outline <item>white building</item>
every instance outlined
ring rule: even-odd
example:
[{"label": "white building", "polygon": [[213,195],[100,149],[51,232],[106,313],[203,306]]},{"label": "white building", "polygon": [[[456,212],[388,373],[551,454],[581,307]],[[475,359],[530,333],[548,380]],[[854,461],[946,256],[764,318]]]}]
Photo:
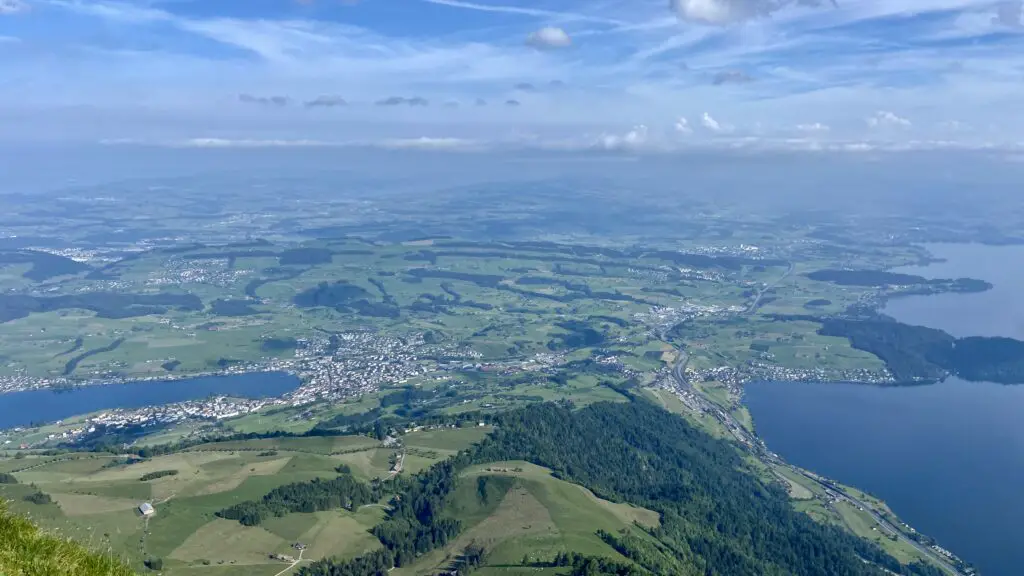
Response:
[{"label": "white building", "polygon": [[149,503],[143,503],[138,508],[141,514],[145,517],[151,516],[155,514],[155,510],[153,506]]}]

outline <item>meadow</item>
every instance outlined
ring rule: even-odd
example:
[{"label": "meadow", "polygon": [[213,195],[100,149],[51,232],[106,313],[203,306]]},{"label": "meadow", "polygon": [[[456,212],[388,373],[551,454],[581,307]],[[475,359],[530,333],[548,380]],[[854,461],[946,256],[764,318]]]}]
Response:
[{"label": "meadow", "polygon": [[[353,511],[339,510],[288,514],[252,528],[214,516],[216,512],[239,502],[258,499],[277,486],[319,478],[336,478],[338,466],[347,465],[355,477],[365,481],[388,476],[393,448],[383,448],[380,442],[363,436],[340,437],[283,438],[211,443],[129,464],[112,455],[84,453],[51,458],[35,457],[0,461],[6,469],[14,470],[19,484],[0,484],[0,497],[9,499],[11,511],[26,515],[45,530],[73,538],[89,548],[126,559],[136,570],[145,571],[144,561],[161,558],[165,575],[196,574],[230,576],[237,574],[277,574],[289,565],[271,558],[271,554],[297,556],[293,543],[304,543],[303,561],[330,556],[356,556],[380,547],[380,543],[368,530],[385,518],[386,503],[369,505]],[[489,428],[414,431],[404,437],[408,452],[404,473],[413,474],[484,438]],[[53,502],[45,504],[28,503],[24,498],[37,490],[49,495]],[[144,518],[137,508],[146,501],[153,505],[157,513]],[[147,475],[160,477],[142,481]]]}]

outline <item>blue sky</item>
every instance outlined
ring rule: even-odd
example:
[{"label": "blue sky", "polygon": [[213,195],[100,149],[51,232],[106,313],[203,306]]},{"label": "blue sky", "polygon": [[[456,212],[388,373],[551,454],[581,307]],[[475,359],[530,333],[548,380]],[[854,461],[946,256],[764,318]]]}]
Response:
[{"label": "blue sky", "polygon": [[1024,140],[1024,115],[1019,113],[1024,87],[1024,33],[1020,1],[936,0],[479,0],[0,0],[0,138],[159,143],[198,146],[366,144],[440,148],[495,146],[585,147],[666,150],[695,145],[833,148],[968,146],[1019,147]]}]

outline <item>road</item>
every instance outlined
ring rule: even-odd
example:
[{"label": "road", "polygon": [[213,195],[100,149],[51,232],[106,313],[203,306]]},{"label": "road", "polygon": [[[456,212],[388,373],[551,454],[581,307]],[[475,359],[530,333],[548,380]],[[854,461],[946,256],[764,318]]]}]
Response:
[{"label": "road", "polygon": [[794,264],[790,262],[784,274],[774,281],[764,286],[758,290],[755,300],[749,305],[744,312],[744,314],[750,314],[757,310],[764,295],[764,293],[778,285],[794,271]]},{"label": "road", "polygon": [[[933,550],[907,537],[889,521],[875,511],[873,507],[851,495],[841,487],[830,482],[824,481],[805,471],[797,468],[790,468],[819,485],[837,494],[844,499],[866,512],[887,532],[895,536],[900,540],[910,545],[926,556],[933,560],[950,574],[963,575],[964,573],[948,562]],[[768,461],[780,464],[780,460],[769,457]]]},{"label": "road", "polygon": [[276,576],[281,576],[286,573],[293,569],[300,563],[303,561],[302,556],[304,552],[304,549],[300,549],[298,558],[289,566],[275,575]]},{"label": "road", "polygon": [[694,391],[685,373],[689,360],[689,354],[680,348],[678,360],[671,370],[671,374],[675,384],[675,392],[678,396],[683,393],[692,400],[701,411],[712,415],[722,423],[738,441],[752,449],[759,445],[757,439],[739,423],[727,412],[717,405],[704,398],[700,393]]},{"label": "road", "polygon": [[[742,426],[727,412],[704,398],[694,390],[686,376],[685,369],[689,361],[689,354],[680,349],[677,361],[671,370],[677,396],[684,392],[693,400],[702,411],[712,415],[732,433],[735,438],[763,463],[769,467],[785,465],[783,461],[768,451],[762,442]],[[948,573],[957,576],[967,575],[948,562],[934,551],[907,537],[898,529],[878,513],[868,504],[854,497],[840,487],[830,482],[821,480],[805,471],[793,468],[797,472],[822,487],[834,492],[854,505],[865,510],[884,531],[894,535],[900,540],[909,544],[943,568]]]}]

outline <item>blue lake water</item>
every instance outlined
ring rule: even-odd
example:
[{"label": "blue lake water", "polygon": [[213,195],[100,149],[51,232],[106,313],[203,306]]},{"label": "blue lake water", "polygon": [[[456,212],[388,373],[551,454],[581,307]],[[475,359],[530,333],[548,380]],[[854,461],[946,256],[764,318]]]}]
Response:
[{"label": "blue lake water", "polygon": [[[905,388],[886,388],[847,384],[761,383],[747,386],[745,400],[752,412],[757,430],[769,447],[793,463],[866,490],[885,499],[899,516],[977,566],[984,576],[1018,576],[1024,573],[1024,538],[1020,529],[1024,506],[1024,387],[968,382],[952,378],[938,385]],[[904,268],[899,271],[934,277],[977,277],[995,284],[995,289],[979,294],[918,296],[892,300],[884,311],[900,321],[943,329],[955,335],[1002,335],[1024,339],[1024,248],[969,245],[930,245],[931,252],[949,261],[924,268]]]},{"label": "blue lake water", "polygon": [[257,372],[220,376],[209,376],[169,381],[150,381],[110,385],[88,386],[65,392],[38,390],[0,394],[0,429],[27,425],[32,422],[50,422],[76,415],[117,408],[133,408],[202,399],[212,395],[225,395],[248,398],[275,397],[295,389],[301,384],[296,376],[282,372]]}]

